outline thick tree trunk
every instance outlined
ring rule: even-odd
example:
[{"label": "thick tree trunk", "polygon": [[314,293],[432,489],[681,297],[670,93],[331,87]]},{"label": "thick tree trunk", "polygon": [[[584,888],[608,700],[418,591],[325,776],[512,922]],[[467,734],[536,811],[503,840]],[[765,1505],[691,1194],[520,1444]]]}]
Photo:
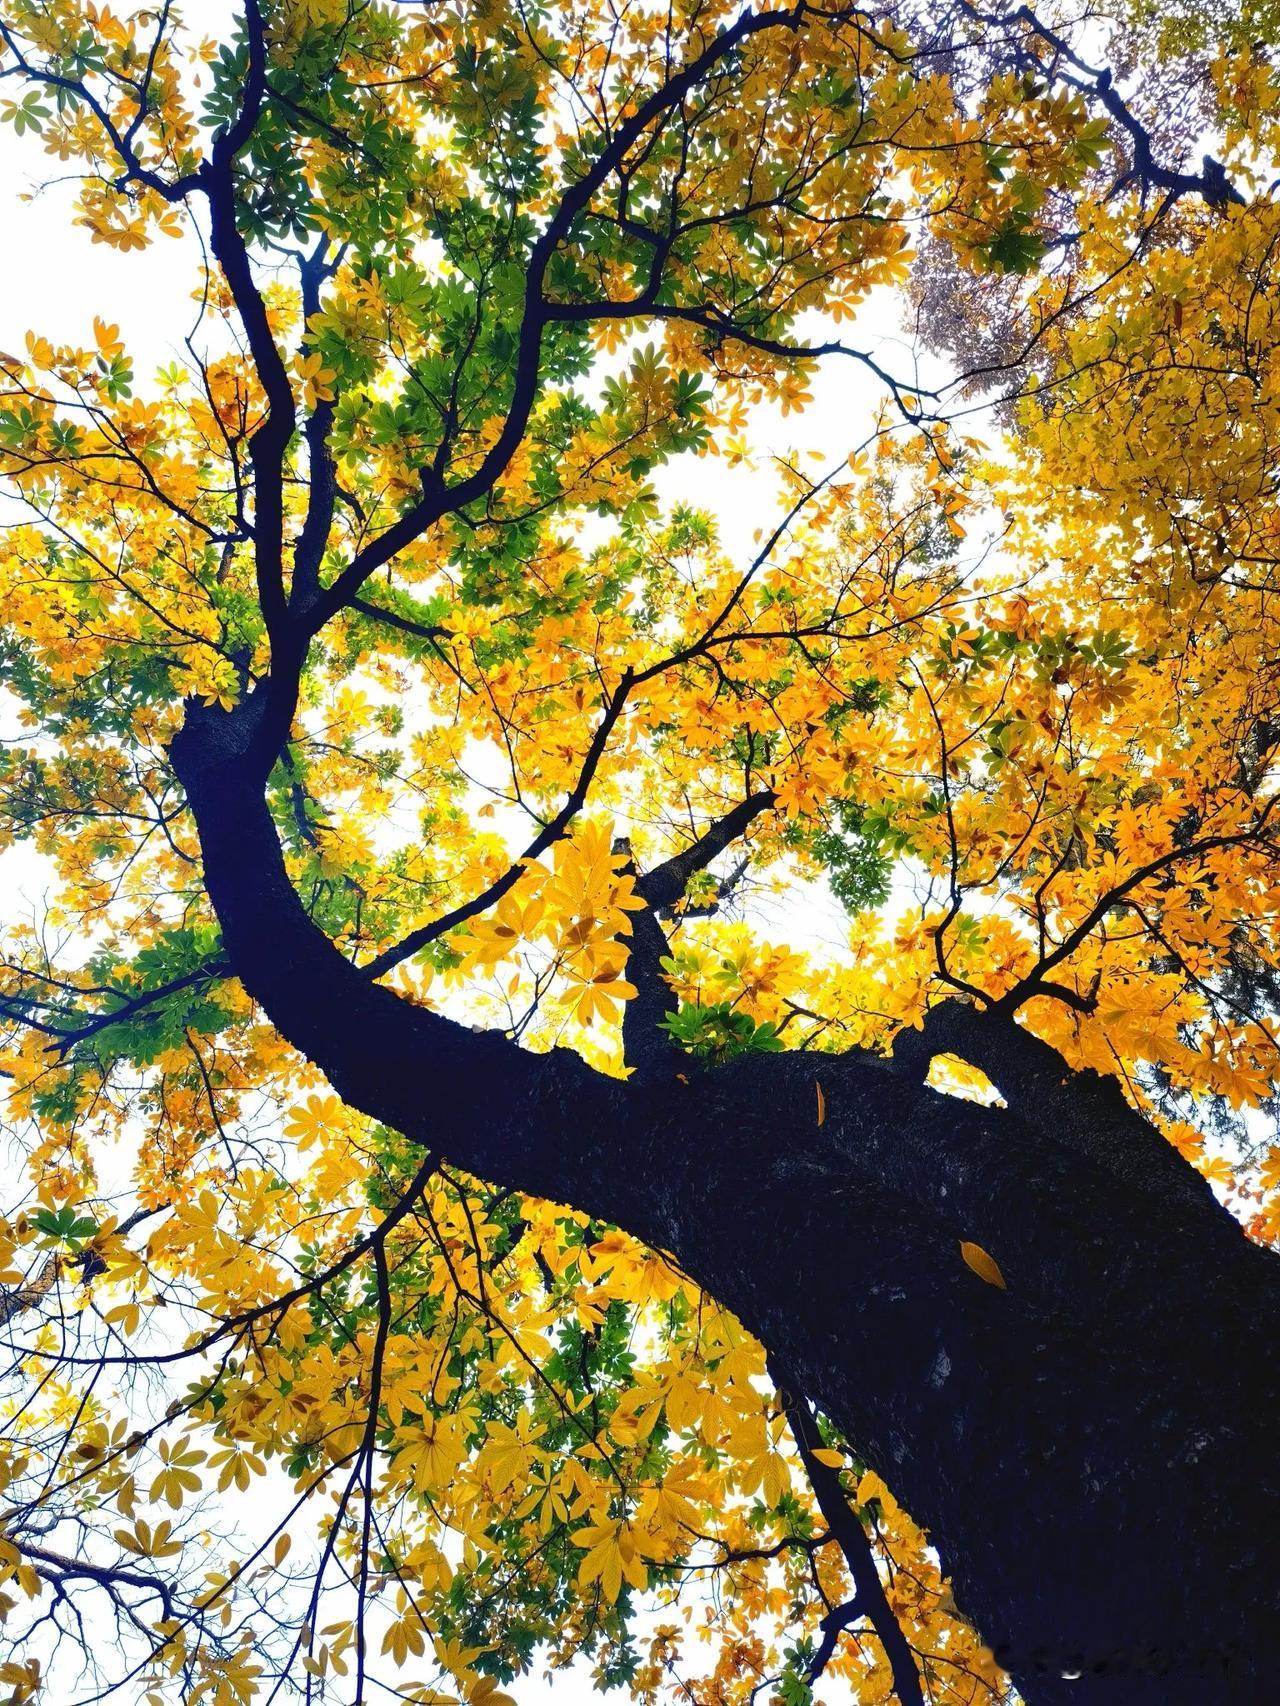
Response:
[{"label": "thick tree trunk", "polygon": [[[474,1034],[370,984],[308,920],[284,873],[278,843],[234,721],[202,713],[175,742],[173,756],[199,822],[207,880],[233,968],[282,1033],[321,1067],[345,1100],[492,1181],[577,1206],[668,1250],[786,1364],[931,1533],[961,1606],[1005,1661],[1032,1706],[1103,1702],[1111,1706],[1242,1706],[1275,1698],[1280,1677],[1279,1260],[1249,1244],[1191,1171],[1100,1079],[1075,1075],[1010,1022],[946,1008],[937,1032],[893,1063],[860,1056],[757,1056],[711,1071],[657,1058],[626,1085],[601,1078],[567,1053],[535,1058],[499,1037]],[[935,1094],[920,1082],[929,1053],[945,1047],[976,1061],[1007,1093],[1011,1110],[984,1109]],[[986,1285],[960,1259],[960,1240],[977,1242],[1000,1264],[1008,1289]]]}]

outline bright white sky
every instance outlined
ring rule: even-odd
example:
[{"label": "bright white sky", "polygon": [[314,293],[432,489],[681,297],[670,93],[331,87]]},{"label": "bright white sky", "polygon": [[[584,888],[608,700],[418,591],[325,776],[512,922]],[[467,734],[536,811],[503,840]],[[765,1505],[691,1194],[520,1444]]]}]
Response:
[{"label": "bright white sky", "polygon": [[[194,286],[201,253],[193,238],[158,239],[144,252],[125,255],[91,239],[86,229],[72,225],[75,184],[50,181],[61,169],[32,137],[17,138],[7,126],[0,136],[0,240],[6,260],[0,288],[0,348],[20,352],[28,329],[59,343],[90,345],[94,315],[117,325],[136,365],[138,392],[146,392],[149,374],[175,359],[184,360],[183,339],[195,322]],[[783,418],[775,409],[758,413],[750,438],[764,468],[769,453],[786,454],[818,446],[823,460],[803,463],[816,474],[838,461],[865,437],[881,396],[873,378],[856,362],[831,360],[814,379],[815,401],[802,417]],[[686,459],[654,476],[664,500],[692,502],[716,515],[724,545],[743,563],[753,554],[753,535],[777,519],[776,491],[764,472],[728,468],[721,458]],[[846,937],[844,916],[836,904],[815,889],[786,907],[784,919],[780,903],[762,904],[758,915],[767,928],[795,943],[841,951]],[[829,328],[864,348],[906,383],[916,382],[915,353],[898,320],[900,299],[887,296],[871,302],[853,327]],[[0,922],[38,907],[45,882],[40,859],[21,847],[0,858]],[[574,1706],[592,1696],[586,1666],[547,1682],[531,1676],[512,1687],[522,1706],[555,1701]],[[189,0],[187,14],[213,33],[229,9],[226,0]],[[10,501],[0,499],[0,525],[17,513]],[[68,1679],[69,1699],[83,1692]],[[923,377],[940,378],[936,365]],[[84,1610],[93,1618],[89,1595]],[[823,1692],[839,1697],[829,1683]]]},{"label": "bright white sky", "polygon": [[[72,223],[75,184],[49,181],[60,169],[32,138],[15,138],[8,126],[0,139],[0,238],[7,261],[0,290],[0,348],[20,353],[28,329],[59,343],[91,345],[94,315],[117,325],[134,360],[138,393],[146,393],[149,375],[175,359],[184,359],[183,338],[192,328],[197,307],[192,295],[201,254],[194,239],[157,239],[147,251],[125,255],[91,239],[87,230]],[[814,473],[824,471],[865,438],[881,395],[871,377],[854,362],[836,360],[815,378],[815,402],[803,416],[784,419],[775,411],[761,411],[751,436],[765,468],[768,455],[821,447],[823,460],[803,464]],[[754,553],[754,532],[772,525],[778,513],[774,485],[764,472],[728,468],[719,458],[687,459],[654,477],[665,501],[691,501],[717,515],[724,544],[744,563]],[[780,903],[765,903],[759,915],[770,933],[839,952],[846,939],[845,917],[836,903],[816,889],[782,913]],[[889,299],[873,304],[854,327],[837,329],[848,339],[860,343],[907,382],[915,378],[911,346],[897,329],[897,305]],[[45,879],[41,859],[21,847],[0,858],[0,920],[39,910]],[[586,1666],[548,1682],[526,1678],[513,1688],[522,1706],[585,1701],[591,1693]],[[224,8],[204,1],[188,11],[202,19]],[[64,1675],[68,1698],[81,1698],[84,1685]],[[0,500],[0,524],[17,518],[10,500]],[[92,1596],[85,1596],[84,1612],[93,1618]]]},{"label": "bright white sky", "polygon": [[[151,375],[172,362],[189,360],[182,343],[195,324],[198,305],[193,295],[202,254],[194,236],[155,239],[147,250],[122,254],[73,223],[76,186],[32,136],[16,137],[8,126],[0,140],[0,240],[9,261],[0,284],[0,348],[20,353],[28,330],[54,341],[92,347],[94,316],[116,325],[134,362],[137,393],[145,394]],[[730,468],[722,458],[686,456],[653,476],[664,502],[691,502],[715,515],[724,546],[743,564],[755,553],[759,531],[777,524],[779,495],[769,472],[769,455],[790,457],[816,478],[864,440],[883,394],[875,379],[856,361],[835,357],[822,365],[811,381],[815,400],[802,416],[783,417],[777,408],[758,409],[749,435],[758,466]],[[917,355],[901,325],[901,297],[885,291],[871,299],[853,326],[813,323],[802,331],[817,338],[836,336],[865,349],[905,383],[918,383]],[[844,914],[824,892],[815,891],[804,909],[786,908],[786,931],[794,946],[809,945],[839,952],[846,941]],[[18,849],[0,858],[0,896],[20,894],[26,910],[41,888],[38,859],[26,849]],[[760,922],[779,930],[783,923],[776,905],[767,903]],[[0,522],[16,519],[19,508],[0,494]],[[527,839],[527,825],[512,816],[513,847]],[[225,7],[205,1],[210,15],[206,28]],[[936,362],[925,377],[940,378]]]}]

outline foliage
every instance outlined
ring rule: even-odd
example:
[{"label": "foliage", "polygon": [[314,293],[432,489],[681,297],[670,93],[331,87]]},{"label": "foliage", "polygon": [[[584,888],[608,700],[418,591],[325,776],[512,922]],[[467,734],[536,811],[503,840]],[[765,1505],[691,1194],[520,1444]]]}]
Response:
[{"label": "foliage", "polygon": [[[27,512],[0,542],[0,673],[16,730],[0,758],[0,833],[45,861],[48,915],[7,930],[0,1001],[14,1185],[0,1260],[11,1365],[0,1454],[9,1697],[33,1700],[60,1641],[96,1646],[97,1684],[161,1703],[360,1698],[375,1678],[407,1700],[498,1706],[533,1662],[587,1659],[600,1686],[712,1702],[809,1701],[831,1675],[871,1702],[911,1687],[882,1617],[897,1621],[932,1702],[1007,1700],[1008,1687],[892,1492],[827,1423],[822,1445],[754,1340],[666,1256],[586,1214],[477,1180],[344,1104],[244,991],[204,885],[197,828],[168,753],[185,720],[280,713],[266,791],[292,886],[340,953],[423,1007],[621,1077],[643,1068],[631,1014],[645,1006],[695,1075],[744,1052],[886,1050],[948,994],[1017,1014],[1071,1066],[1119,1074],[1129,1095],[1268,1242],[1280,1242],[1280,1150],[1266,1142],[1278,1002],[1276,460],[1280,410],[1274,64],[1238,32],[1143,7],[1155,54],[1193,53],[1225,161],[1198,174],[1030,13],[799,6],[404,5],[252,0],[225,41],[199,39],[200,10],[4,0],[1,117],[81,177],[78,222],[126,254],[196,226],[211,242],[188,358],[148,376],[101,317],[71,346],[40,335],[0,359],[0,470]],[[869,299],[927,288],[922,266],[969,281],[981,323],[1004,315],[1012,276],[1028,347],[930,390],[849,340]],[[726,548],[724,517],[661,498],[660,470],[695,457],[777,488],[778,524],[747,563]],[[820,358],[881,400],[866,442],[764,454],[765,435],[799,433]],[[847,908],[845,951],[799,952],[763,923],[765,904],[817,883]],[[844,1621],[862,1546],[884,1596]],[[1007,434],[965,416],[975,389],[1008,402]],[[816,1489],[825,1470],[854,1523],[838,1543]],[[111,1640],[91,1643],[75,1619],[90,1599]],[[676,869],[677,893],[652,905],[645,880]]]}]

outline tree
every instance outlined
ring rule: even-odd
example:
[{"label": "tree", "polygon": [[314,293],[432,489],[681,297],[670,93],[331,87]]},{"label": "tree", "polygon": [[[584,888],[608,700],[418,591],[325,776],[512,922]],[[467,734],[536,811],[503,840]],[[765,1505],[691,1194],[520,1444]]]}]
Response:
[{"label": "tree", "polygon": [[[428,4],[248,0],[224,42],[200,42],[167,1],[120,17],[81,0],[5,0],[2,115],[81,176],[78,217],[96,240],[132,251],[186,230],[208,243],[188,355],[143,386],[115,327],[3,357],[0,455],[27,518],[4,535],[3,674],[19,731],[4,752],[4,828],[52,862],[49,915],[8,933],[2,993],[11,1139],[23,1158],[5,1231],[4,1597],[13,1701],[38,1695],[52,1649],[69,1640],[105,1689],[183,1701],[460,1698],[495,1706],[541,1645],[646,1700],[806,1702],[828,1672],[867,1700],[988,1700],[1065,1701],[1256,1702],[1274,1678],[1279,1150],[1266,1142],[1277,1023],[1276,208],[1268,187],[1280,95],[1256,16],[1103,11],[1089,30],[1026,7]],[[709,512],[660,498],[654,471],[697,455],[777,483],[778,524],[739,562]],[[837,363],[880,408],[866,442],[765,457],[759,423],[801,413],[818,362]],[[820,882],[849,909],[847,954],[802,954],[769,936],[760,897]],[[930,383],[857,341],[862,307],[896,291],[955,370]]]}]

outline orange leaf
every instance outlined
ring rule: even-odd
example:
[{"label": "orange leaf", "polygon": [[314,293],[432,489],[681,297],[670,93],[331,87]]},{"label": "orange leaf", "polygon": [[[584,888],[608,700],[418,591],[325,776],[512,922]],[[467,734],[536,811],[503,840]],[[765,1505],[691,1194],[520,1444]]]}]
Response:
[{"label": "orange leaf", "polygon": [[989,1253],[978,1244],[961,1240],[959,1247],[962,1258],[968,1268],[984,1282],[1000,1289],[1007,1289],[1006,1282],[998,1265]]}]

